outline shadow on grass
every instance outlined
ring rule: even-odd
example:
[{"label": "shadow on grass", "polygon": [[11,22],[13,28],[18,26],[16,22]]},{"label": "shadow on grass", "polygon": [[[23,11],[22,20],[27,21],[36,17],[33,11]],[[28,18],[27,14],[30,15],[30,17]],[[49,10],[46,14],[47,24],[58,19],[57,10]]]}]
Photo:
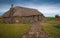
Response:
[{"label": "shadow on grass", "polygon": [[56,24],[58,25],[54,25],[53,27],[60,29],[60,24]]}]

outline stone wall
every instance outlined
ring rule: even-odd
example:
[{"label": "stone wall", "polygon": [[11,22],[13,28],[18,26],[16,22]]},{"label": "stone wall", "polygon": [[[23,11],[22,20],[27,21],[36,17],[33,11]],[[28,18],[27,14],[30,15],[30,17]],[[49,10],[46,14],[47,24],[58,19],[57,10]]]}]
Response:
[{"label": "stone wall", "polygon": [[3,18],[3,22],[8,23],[33,23],[43,20],[44,17],[39,15],[35,15],[31,16],[27,16],[17,17],[13,17],[11,21],[11,18]]}]

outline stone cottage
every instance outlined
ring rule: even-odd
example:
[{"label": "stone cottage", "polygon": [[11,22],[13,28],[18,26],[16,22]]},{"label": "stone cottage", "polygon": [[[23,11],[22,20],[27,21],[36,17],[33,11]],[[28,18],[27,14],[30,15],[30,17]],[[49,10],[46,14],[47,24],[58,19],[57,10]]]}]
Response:
[{"label": "stone cottage", "polygon": [[11,23],[9,24],[14,23],[34,23],[40,21],[42,21],[44,19],[44,15],[36,9],[29,8],[16,6],[15,7],[12,5],[11,4],[11,8],[6,12],[2,15],[3,19],[3,22],[6,23]]}]

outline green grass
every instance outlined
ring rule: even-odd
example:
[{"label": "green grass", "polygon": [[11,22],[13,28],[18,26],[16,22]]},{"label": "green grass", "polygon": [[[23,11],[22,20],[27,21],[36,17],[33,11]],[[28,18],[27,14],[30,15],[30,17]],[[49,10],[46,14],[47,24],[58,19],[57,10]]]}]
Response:
[{"label": "green grass", "polygon": [[58,19],[51,17],[49,17],[45,19],[45,23],[42,23],[41,26],[44,30],[48,36],[51,36],[55,38],[60,38],[60,20],[56,20]]},{"label": "green grass", "polygon": [[59,20],[54,17],[46,17],[46,21],[60,21],[60,20]]},{"label": "green grass", "polygon": [[47,21],[52,21],[57,20],[53,17],[47,17],[47,19],[46,17]]},{"label": "green grass", "polygon": [[60,24],[59,24],[52,26],[58,29],[60,29]]},{"label": "green grass", "polygon": [[30,26],[29,24],[0,24],[0,38],[19,38],[20,37],[29,30]]},{"label": "green grass", "polygon": [[0,24],[3,24],[3,22],[1,18],[0,20]]},{"label": "green grass", "polygon": [[[41,25],[44,30],[48,36],[51,36],[55,38],[60,38],[60,30],[59,26],[57,26],[54,24],[46,24],[48,23],[44,24]],[[58,28],[59,28],[59,29],[58,30]]]},{"label": "green grass", "polygon": [[52,24],[60,24],[60,20],[57,19],[53,17],[46,17],[45,22]]}]

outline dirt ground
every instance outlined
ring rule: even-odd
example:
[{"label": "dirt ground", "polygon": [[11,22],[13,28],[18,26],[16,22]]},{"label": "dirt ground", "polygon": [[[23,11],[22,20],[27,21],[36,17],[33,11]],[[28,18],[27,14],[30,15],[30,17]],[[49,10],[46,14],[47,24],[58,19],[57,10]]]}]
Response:
[{"label": "dirt ground", "polygon": [[40,26],[41,23],[40,22],[38,23],[31,24],[31,28],[30,29],[26,34],[21,37],[23,38],[51,38],[53,37],[48,37],[44,31]]}]

